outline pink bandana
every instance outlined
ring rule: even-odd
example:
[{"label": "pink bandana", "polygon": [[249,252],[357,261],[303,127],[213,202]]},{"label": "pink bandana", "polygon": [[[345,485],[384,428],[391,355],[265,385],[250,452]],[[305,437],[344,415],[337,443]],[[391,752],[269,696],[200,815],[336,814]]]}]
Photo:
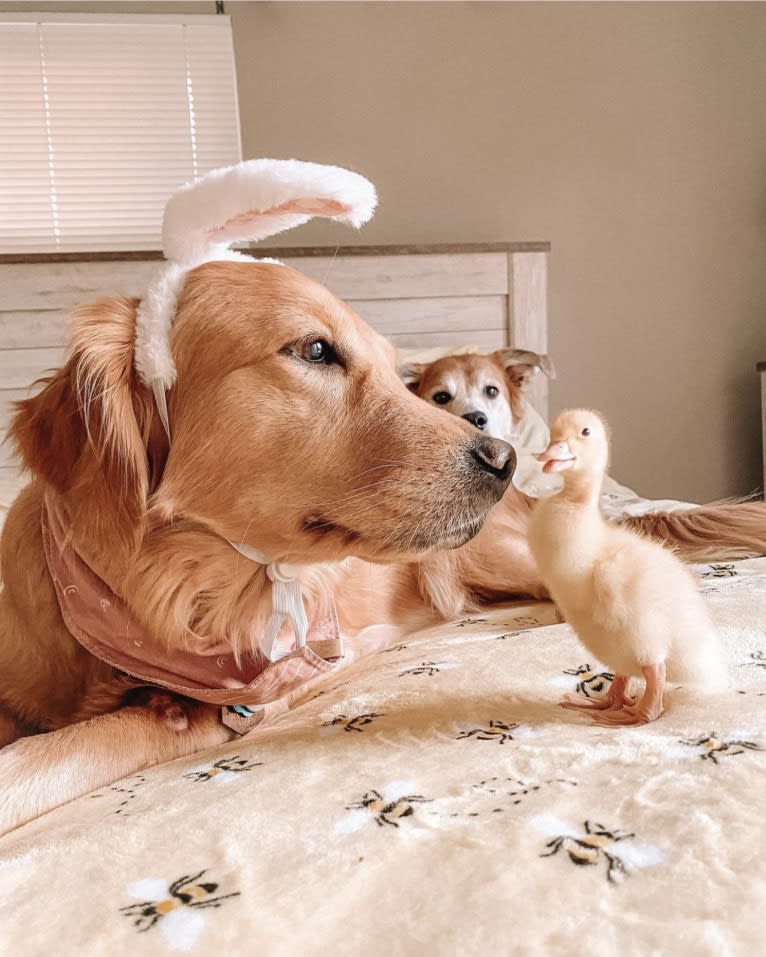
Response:
[{"label": "pink bandana", "polygon": [[[45,494],[41,518],[44,550],[65,625],[74,638],[94,656],[133,677],[207,703],[242,707],[224,709],[223,720],[241,734],[268,716],[285,711],[298,696],[319,680],[336,669],[344,654],[334,603],[328,615],[311,623],[306,647],[296,650],[284,649],[284,656],[273,663],[260,651],[246,653],[238,666],[226,640],[201,640],[194,650],[169,649],[134,619],[126,603],[114,593],[74,548],[68,536],[66,514],[54,495]],[[276,645],[293,641],[289,625],[279,635]]]}]

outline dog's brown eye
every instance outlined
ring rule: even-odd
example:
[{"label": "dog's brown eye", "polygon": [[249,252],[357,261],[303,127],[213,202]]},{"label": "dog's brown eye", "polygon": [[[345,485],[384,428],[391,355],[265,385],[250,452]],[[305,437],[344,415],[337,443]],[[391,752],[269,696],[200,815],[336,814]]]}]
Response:
[{"label": "dog's brown eye", "polygon": [[586,437],[590,435],[592,430],[588,427],[586,427],[582,429],[581,434],[582,436]]},{"label": "dog's brown eye", "polygon": [[298,356],[308,362],[319,364],[330,364],[338,361],[337,355],[334,349],[326,340],[320,339],[313,339],[300,344],[297,350]]},{"label": "dog's brown eye", "polygon": [[485,393],[488,397],[493,398],[497,397],[499,393],[499,389],[494,385],[490,385],[484,388]]},{"label": "dog's brown eye", "polygon": [[442,391],[435,393],[432,397],[432,401],[437,404],[442,405],[447,404],[451,400],[452,396],[446,392]]}]

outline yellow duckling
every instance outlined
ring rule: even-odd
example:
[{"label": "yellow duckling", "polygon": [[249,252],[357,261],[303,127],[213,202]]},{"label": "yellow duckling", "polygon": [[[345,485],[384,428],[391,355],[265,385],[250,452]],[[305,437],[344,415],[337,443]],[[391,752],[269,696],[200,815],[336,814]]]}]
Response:
[{"label": "yellow duckling", "polygon": [[[565,487],[558,493],[535,504],[530,522],[529,541],[543,580],[567,622],[572,626],[587,649],[616,674],[606,698],[596,701],[568,694],[561,703],[564,707],[591,710],[597,723],[612,725],[636,725],[656,720],[663,712],[663,693],[666,680],[710,690],[723,690],[727,683],[721,647],[707,607],[691,574],[669,549],[630,530],[608,523],[599,510],[599,495],[609,459],[608,424],[594,411],[578,409],[561,412],[553,422],[549,447],[539,457],[545,472],[561,472]],[[627,696],[629,677],[642,675],[647,685],[640,701]]]}]

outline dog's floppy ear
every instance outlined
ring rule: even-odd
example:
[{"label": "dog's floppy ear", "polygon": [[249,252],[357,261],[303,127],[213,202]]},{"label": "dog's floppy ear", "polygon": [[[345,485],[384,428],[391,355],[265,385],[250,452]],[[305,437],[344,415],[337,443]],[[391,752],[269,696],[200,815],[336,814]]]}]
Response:
[{"label": "dog's floppy ear", "polygon": [[540,371],[551,379],[555,378],[555,370],[552,362],[548,356],[525,350],[510,348],[505,348],[493,353],[505,370],[506,375],[511,385],[522,392],[527,390],[533,378]]},{"label": "dog's floppy ear", "polygon": [[9,434],[26,467],[65,496],[72,507],[82,504],[82,520],[118,534],[126,545],[139,535],[145,516],[150,477],[148,448],[154,408],[148,391],[137,383],[133,365],[133,344],[136,303],[125,299],[107,299],[74,312],[72,338],[66,364],[47,379],[38,394],[16,403],[16,412]]},{"label": "dog's floppy ear", "polygon": [[408,362],[398,368],[398,373],[400,378],[410,391],[418,395],[423,375],[429,363],[419,362]]}]

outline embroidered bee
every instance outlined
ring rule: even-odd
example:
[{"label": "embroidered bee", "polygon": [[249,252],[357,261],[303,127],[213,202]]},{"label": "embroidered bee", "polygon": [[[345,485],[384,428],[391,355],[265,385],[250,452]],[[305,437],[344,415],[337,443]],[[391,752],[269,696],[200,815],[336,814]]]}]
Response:
[{"label": "embroidered bee", "polygon": [[147,900],[120,908],[120,912],[133,919],[133,926],[140,932],[146,932],[159,923],[168,942],[182,949],[189,949],[189,945],[194,943],[202,928],[203,920],[188,912],[209,908],[219,908],[224,901],[240,895],[238,891],[213,897],[219,886],[217,882],[199,880],[205,875],[206,869],[194,875],[185,875],[169,885],[163,879],[151,879],[138,881],[128,887],[131,896],[138,896],[141,892],[151,894],[155,899]]},{"label": "embroidered bee", "polygon": [[722,740],[713,732],[695,739],[682,740],[681,743],[688,746],[701,749],[699,756],[702,760],[711,760],[715,765],[719,763],[717,758],[742,754],[747,750],[760,751],[765,750],[755,742],[743,740]]},{"label": "embroidered bee", "polygon": [[263,762],[253,761],[251,762],[237,755],[221,758],[213,764],[207,767],[193,770],[183,775],[184,778],[200,782],[208,781],[224,773],[236,774],[243,773],[263,764]]},{"label": "embroidered bee", "polygon": [[485,623],[489,620],[485,617],[482,618],[478,617],[468,617],[470,618],[463,619],[455,624],[455,627],[462,628],[468,626],[483,623]]},{"label": "embroidered bee", "polygon": [[540,830],[549,835],[555,835],[544,845],[548,850],[538,856],[549,857],[564,852],[572,863],[578,866],[597,866],[603,861],[606,865],[606,878],[611,883],[619,883],[629,874],[628,867],[632,869],[656,865],[664,860],[664,855],[658,848],[634,842],[635,834],[609,829],[602,825],[588,820],[584,821],[584,830],[579,830],[547,814],[533,819],[533,824]]},{"label": "embroidered bee", "polygon": [[704,579],[715,578],[723,578],[736,577],[738,574],[733,564],[711,564],[708,571],[703,572],[700,577]]},{"label": "embroidered bee", "polygon": [[339,715],[326,722],[323,722],[322,727],[335,727],[342,725],[344,731],[349,732],[355,731],[361,733],[364,726],[371,724],[375,718],[384,717],[384,713],[366,713],[364,714],[356,715],[350,718],[344,714]]},{"label": "embroidered bee", "polygon": [[479,740],[486,741],[496,741],[500,744],[513,740],[513,736],[512,732],[521,726],[517,723],[508,723],[494,720],[490,720],[488,726],[461,731],[457,736],[456,740],[465,739],[473,737]]},{"label": "embroidered bee", "polygon": [[565,669],[563,673],[581,679],[576,683],[576,692],[590,698],[603,695],[606,691],[614,678],[614,674],[606,671],[598,672],[588,663],[573,669]]},{"label": "embroidered bee", "polygon": [[365,794],[360,802],[348,805],[346,810],[363,809],[373,814],[378,826],[390,825],[399,828],[398,820],[414,815],[413,803],[428,803],[429,800],[420,795],[403,795],[390,800],[384,797],[376,790],[370,790]]}]

